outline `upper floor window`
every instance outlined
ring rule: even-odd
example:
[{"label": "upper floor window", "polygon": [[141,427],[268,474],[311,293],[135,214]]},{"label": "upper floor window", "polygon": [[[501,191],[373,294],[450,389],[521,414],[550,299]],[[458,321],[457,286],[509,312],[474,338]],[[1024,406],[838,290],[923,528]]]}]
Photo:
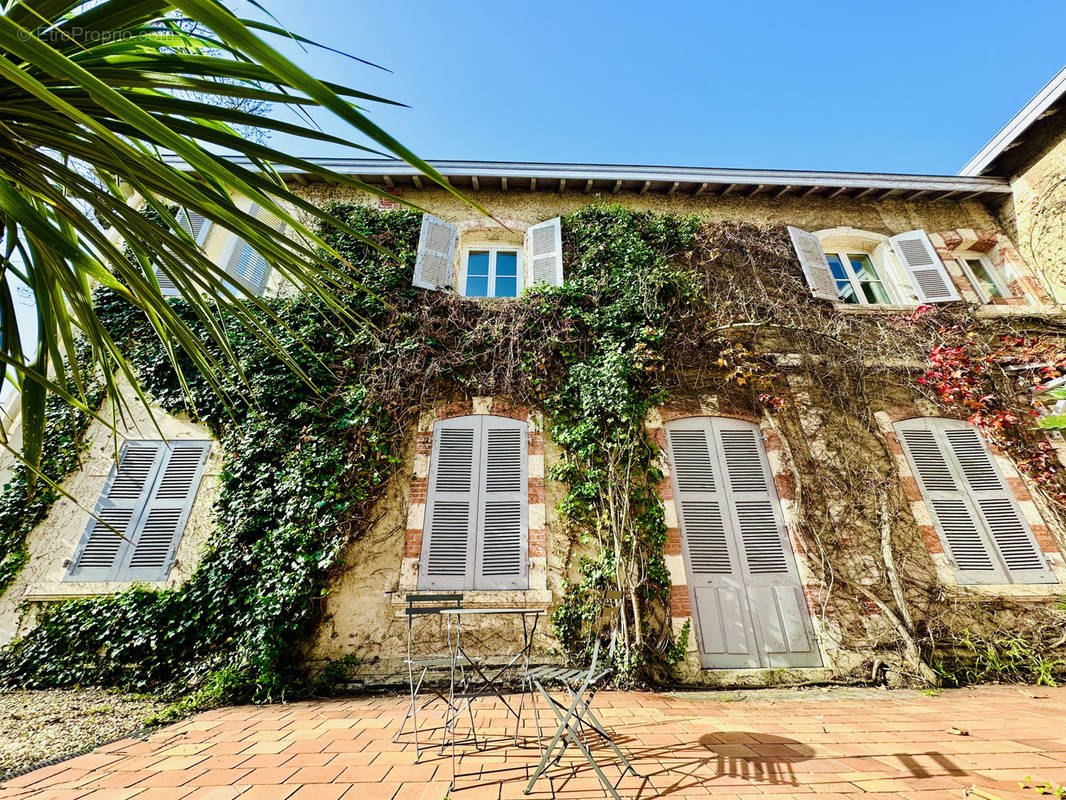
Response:
[{"label": "upper floor window", "polygon": [[993,299],[1007,297],[1010,293],[1001,277],[986,257],[977,255],[964,255],[957,256],[957,261],[983,303],[990,303]]},{"label": "upper floor window", "polygon": [[892,302],[885,288],[883,280],[875,267],[870,254],[866,253],[834,252],[826,252],[826,257],[836,283],[837,293],[841,301],[848,303],[861,303],[868,304],[877,303],[886,304]]},{"label": "upper floor window", "polygon": [[522,288],[521,254],[517,248],[487,246],[468,249],[465,254],[464,277],[464,295],[468,297],[516,297]]}]

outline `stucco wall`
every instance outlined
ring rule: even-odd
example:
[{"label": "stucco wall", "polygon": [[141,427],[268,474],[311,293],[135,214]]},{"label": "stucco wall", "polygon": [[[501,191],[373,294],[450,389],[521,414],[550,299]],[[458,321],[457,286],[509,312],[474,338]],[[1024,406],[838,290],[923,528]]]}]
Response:
[{"label": "stucco wall", "polygon": [[[0,643],[7,642],[27,624],[32,616],[20,615],[19,606],[24,603],[117,592],[129,586],[129,582],[87,582],[65,581],[66,563],[73,555],[90,519],[90,515],[114,463],[116,440],[111,430],[102,422],[94,420],[86,431],[82,467],[61,483],[62,489],[79,502],[63,497],[56,501],[45,520],[32,531],[27,540],[29,560],[0,600]],[[213,506],[218,494],[221,453],[216,443],[212,447],[188,521],[167,580],[151,586],[174,586],[190,575],[198,562],[201,549],[213,530]],[[146,409],[131,394],[125,424],[120,424],[121,436],[127,439],[158,440],[210,440],[211,436],[205,427],[167,414],[158,408]],[[110,419],[112,406],[106,400],[99,414],[104,419]]]}]

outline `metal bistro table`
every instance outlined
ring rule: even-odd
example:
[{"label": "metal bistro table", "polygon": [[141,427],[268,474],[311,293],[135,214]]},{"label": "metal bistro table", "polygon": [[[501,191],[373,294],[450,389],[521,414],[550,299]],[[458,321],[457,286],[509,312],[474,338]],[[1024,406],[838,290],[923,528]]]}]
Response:
[{"label": "metal bistro table", "polygon": [[[476,749],[478,745],[471,704],[478,698],[492,696],[498,698],[516,719],[515,739],[517,743],[527,687],[522,685],[520,701],[516,710],[498,683],[507,671],[520,665],[523,677],[528,673],[535,630],[544,609],[530,608],[448,608],[439,612],[447,619],[449,639],[453,642],[451,674],[451,717],[445,726],[446,735],[451,735],[452,778],[449,791],[455,790],[456,779],[465,776],[456,772],[456,726],[465,704],[471,719],[471,735]],[[472,656],[463,649],[462,632],[462,620],[463,616],[520,616],[522,623],[522,646],[502,666],[485,664],[486,656]],[[456,668],[461,659],[469,671],[458,691],[456,685]],[[456,625],[455,638],[451,640],[451,624],[454,617]]]}]

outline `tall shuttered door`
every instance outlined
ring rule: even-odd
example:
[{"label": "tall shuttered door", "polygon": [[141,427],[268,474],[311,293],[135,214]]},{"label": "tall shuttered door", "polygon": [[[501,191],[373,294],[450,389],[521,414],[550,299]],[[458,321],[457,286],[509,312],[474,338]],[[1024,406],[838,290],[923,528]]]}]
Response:
[{"label": "tall shuttered door", "polygon": [[435,427],[419,573],[419,588],[460,589],[525,589],[528,585],[527,552],[528,544],[527,447],[525,422],[494,416],[478,415],[439,421]]},{"label": "tall shuttered door", "polygon": [[758,426],[727,418],[690,418],[668,423],[666,431],[686,566],[703,667],[714,668],[800,667],[821,666],[805,599],[801,590],[793,556],[782,522]]},{"label": "tall shuttered door", "polygon": [[895,429],[960,584],[1055,583],[1055,579],[1013,497],[978,431],[967,422],[937,418],[918,418],[896,423]]}]

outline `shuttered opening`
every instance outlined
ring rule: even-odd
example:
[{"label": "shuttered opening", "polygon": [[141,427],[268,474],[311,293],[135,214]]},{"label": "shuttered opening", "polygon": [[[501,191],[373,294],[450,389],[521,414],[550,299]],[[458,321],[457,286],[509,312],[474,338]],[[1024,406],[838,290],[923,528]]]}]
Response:
[{"label": "shuttered opening", "polygon": [[89,524],[76,551],[65,579],[85,581],[165,580],[193,504],[210,448],[210,442],[129,441],[124,445],[117,468],[113,467]]},{"label": "shuttered opening", "polygon": [[805,278],[813,296],[820,299],[835,301],[839,300],[834,277],[818,237],[814,234],[789,226],[788,231]]},{"label": "shuttered opening", "polygon": [[758,426],[734,419],[694,417],[667,423],[666,433],[687,574],[703,667],[715,668],[754,668],[772,666],[820,666],[821,658],[814,644],[813,630],[778,505]]},{"label": "shuttered opening", "polygon": [[434,289],[450,286],[453,261],[457,237],[457,227],[427,213],[423,215],[412,284],[421,288]]},{"label": "shuttered opening", "polygon": [[440,421],[435,426],[419,578],[420,588],[460,589],[524,589],[528,587],[527,549],[528,545],[527,431],[525,422],[488,415],[476,415]]},{"label": "shuttered opening", "polygon": [[894,427],[960,584],[1057,583],[1019,508],[978,431],[967,422],[938,418],[918,418],[897,423]]},{"label": "shuttered opening", "polygon": [[890,237],[890,242],[904,268],[910,277],[920,303],[935,303],[959,300],[959,296],[944,265],[924,230],[916,230]]},{"label": "shuttered opening", "polygon": [[[198,246],[202,246],[212,225],[211,221],[201,214],[187,211],[183,208],[179,208],[176,218],[179,225],[195,242]],[[180,296],[180,291],[170,278],[158,267],[153,270],[163,296]]]},{"label": "shuttered opening", "polygon": [[531,285],[538,283],[554,286],[561,286],[564,280],[560,217],[531,226],[526,233],[526,245]]},{"label": "shuttered opening", "polygon": [[[226,272],[253,295],[260,296],[265,291],[270,275],[270,262],[249,244],[239,237],[235,241],[231,254],[225,268]],[[248,213],[280,234],[284,231],[285,225],[279,218],[253,204]]]}]

